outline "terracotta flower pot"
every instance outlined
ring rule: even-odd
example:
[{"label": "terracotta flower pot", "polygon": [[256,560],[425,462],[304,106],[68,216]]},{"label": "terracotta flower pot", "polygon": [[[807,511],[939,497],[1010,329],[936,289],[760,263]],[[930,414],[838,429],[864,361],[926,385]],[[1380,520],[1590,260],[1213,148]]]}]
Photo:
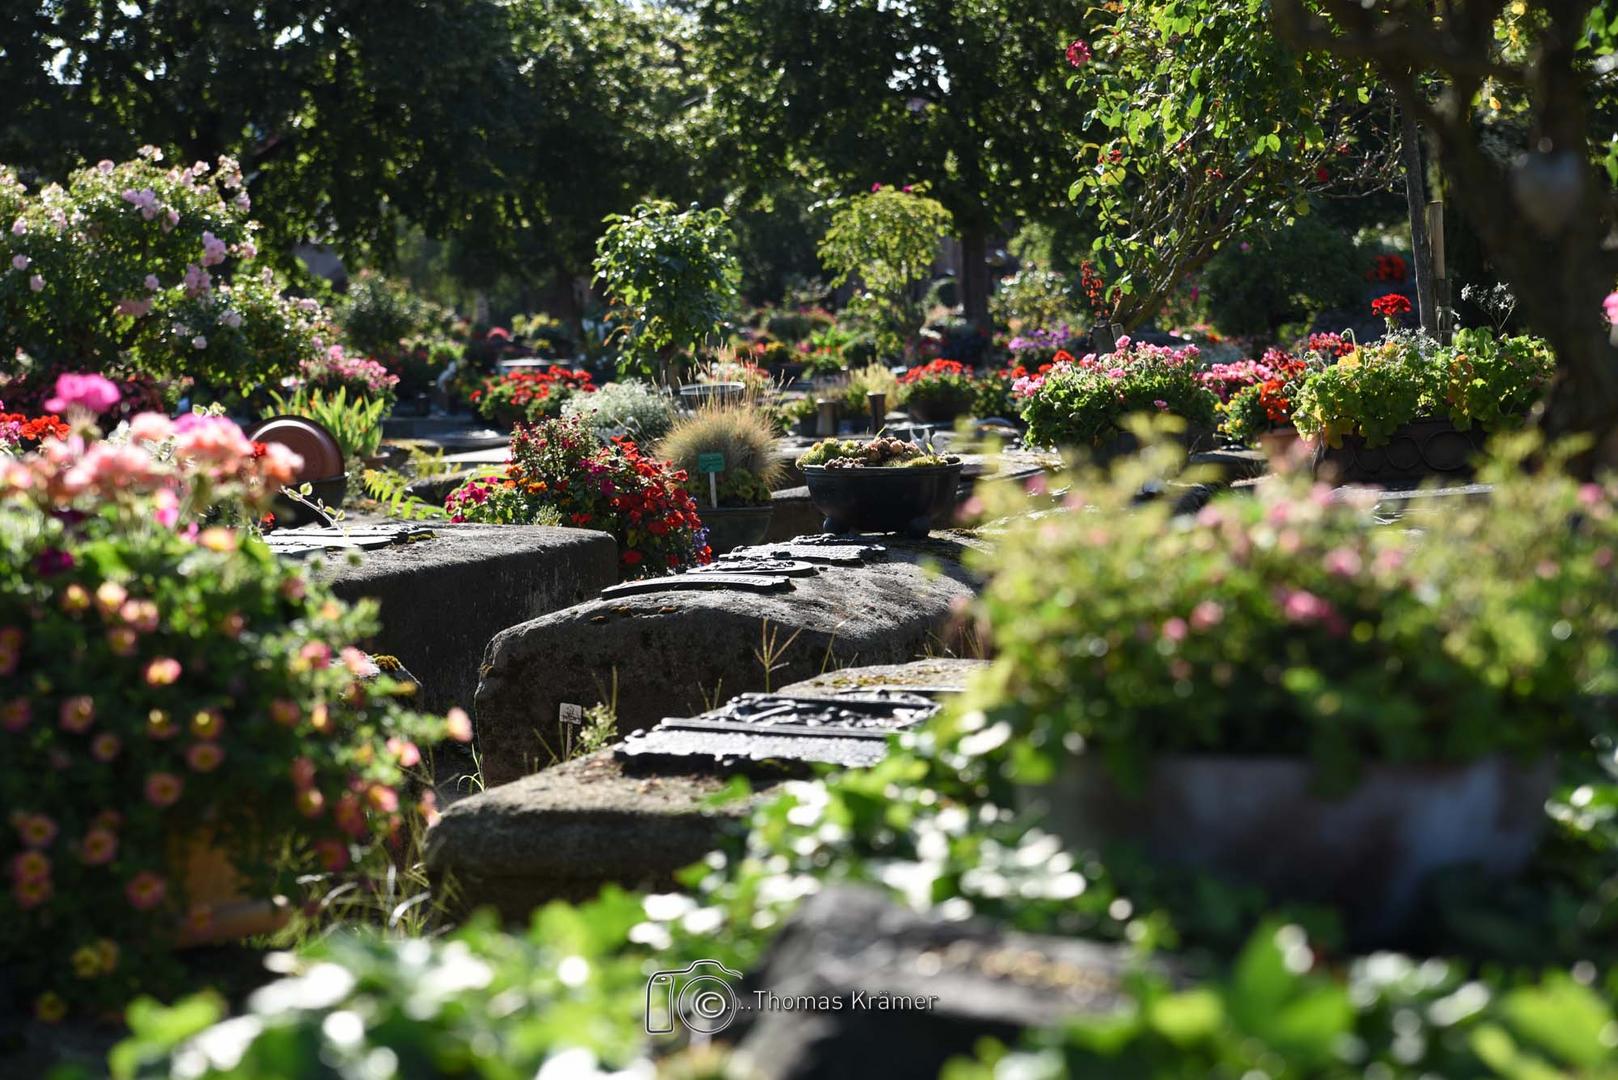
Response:
[{"label": "terracotta flower pot", "polygon": [[187,901],[200,918],[183,918],[177,940],[178,947],[185,948],[221,943],[274,932],[285,926],[291,915],[291,909],[286,897],[256,898],[244,896],[242,879],[232,865],[227,851],[218,845],[212,831],[203,829],[180,839],[171,852],[171,875],[181,883]]},{"label": "terracotta flower pot", "polygon": [[1158,760],[1139,794],[1125,794],[1095,754],[1073,756],[1054,783],[1029,794],[1047,807],[1046,826],[1074,847],[1092,849],[1116,840],[1139,844],[1152,859],[1262,886],[1277,897],[1338,905],[1358,939],[1377,943],[1397,936],[1412,913],[1422,886],[1437,870],[1474,863],[1494,877],[1521,871],[1536,848],[1545,821],[1544,804],[1554,781],[1554,763],[1549,757],[1530,764],[1495,756],[1468,763],[1427,765],[1374,763],[1366,766],[1357,785],[1337,798],[1316,793],[1313,763],[1301,757],[1174,755]]}]

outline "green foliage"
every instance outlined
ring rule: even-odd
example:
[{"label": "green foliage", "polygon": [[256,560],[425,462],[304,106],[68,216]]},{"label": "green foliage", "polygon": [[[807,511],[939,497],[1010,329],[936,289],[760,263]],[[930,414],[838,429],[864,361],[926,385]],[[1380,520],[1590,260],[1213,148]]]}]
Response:
[{"label": "green foliage", "polygon": [[817,442],[796,460],[797,467],[856,468],[888,468],[927,467],[949,464],[956,460],[936,453],[930,446],[923,446],[889,436],[879,436],[869,441],[850,439],[827,439]]},{"label": "green foliage", "polygon": [[915,286],[924,280],[938,252],[939,242],[950,234],[954,220],[941,204],[928,196],[888,188],[855,195],[838,207],[818,248],[821,260],[833,274],[833,287],[856,281],[861,289],[855,303],[878,328],[876,343],[881,357],[897,358],[923,323],[925,312],[915,295]]},{"label": "green foliage", "polygon": [[561,415],[565,417],[583,416],[604,442],[615,436],[623,436],[640,443],[654,443],[668,433],[676,418],[674,403],[667,394],[655,387],[640,381],[628,380],[604,385],[593,393],[573,395],[562,404]]},{"label": "green foliage", "polygon": [[662,376],[672,355],[682,350],[695,351],[716,340],[739,282],[739,267],[733,252],[727,216],[720,208],[678,210],[671,202],[640,203],[629,215],[611,215],[597,248],[596,275],[613,307],[622,340],[620,371]]},{"label": "green foliage", "polygon": [[269,1080],[276,1077],[369,1074],[382,1061],[393,1062],[400,1075],[530,1077],[571,1049],[552,1072],[570,1076],[592,1075],[597,1062],[607,1069],[624,1068],[647,1053],[644,1020],[646,981],[640,956],[622,949],[631,927],[644,918],[639,900],[610,887],[596,900],[577,906],[555,903],[536,910],[526,934],[503,933],[491,917],[478,918],[443,938],[391,940],[374,933],[332,935],[305,948],[275,981],[254,994],[242,1019],[212,1027],[224,1013],[218,998],[197,995],[167,1008],[145,998],[128,1013],[131,1034],[110,1055],[111,1072],[119,1080],[173,1079],[178,1060],[193,1062],[186,1075],[211,1080]]},{"label": "green foliage", "polygon": [[269,391],[271,403],[264,411],[264,417],[288,414],[302,416],[315,421],[331,433],[341,449],[346,461],[352,462],[375,455],[382,440],[382,420],[390,404],[383,398],[356,397],[350,400],[346,386],[333,392],[301,386],[285,397],[277,391]]},{"label": "green foliage", "polygon": [[408,490],[409,478],[392,470],[366,468],[363,474],[364,493],[381,504],[384,513],[389,517],[407,521],[416,520],[442,519],[448,516],[442,507],[425,501],[414,495]]},{"label": "green foliage", "polygon": [[1274,424],[1262,400],[1262,388],[1257,384],[1244,387],[1232,395],[1229,401],[1220,406],[1224,417],[1220,425],[1220,431],[1241,445],[1253,447],[1261,436],[1273,430]]},{"label": "green foliage", "polygon": [[1534,757],[1584,745],[1593,687],[1607,684],[1614,669],[1608,626],[1618,624],[1618,590],[1603,567],[1618,540],[1618,522],[1600,489],[1585,491],[1553,468],[1527,477],[1509,447],[1488,474],[1496,486],[1493,502],[1454,508],[1414,531],[1367,528],[1366,506],[1310,492],[1302,478],[1273,478],[1249,496],[1216,496],[1192,524],[1170,524],[1171,506],[1133,507],[1139,478],[1079,482],[1095,511],[1013,529],[1002,537],[984,606],[999,654],[984,711],[1044,757],[1076,734],[1124,778],[1138,777],[1156,756],[1173,753],[1294,754],[1311,757],[1327,781],[1341,783],[1364,761],[1466,761],[1495,752]]},{"label": "green foliage", "polygon": [[990,303],[990,310],[995,322],[1012,330],[1025,329],[1053,329],[1064,324],[1077,324],[1076,305],[1066,277],[1059,272],[1030,266],[1002,279]]},{"label": "green foliage", "polygon": [[147,150],[141,159],[115,164],[109,161],[73,173],[65,187],[51,185],[30,193],[7,166],[0,169],[0,354],[10,357],[20,349],[44,364],[94,368],[125,366],[165,379],[194,378],[216,392],[247,391],[297,371],[301,360],[318,357],[333,335],[316,301],[283,298],[268,270],[255,274],[246,267],[257,254],[238,167],[229,159],[182,169],[164,169],[157,151]]},{"label": "green foliage", "polygon": [[1211,320],[1222,334],[1281,338],[1283,325],[1300,323],[1305,330],[1322,311],[1351,309],[1358,303],[1364,289],[1357,249],[1349,236],[1312,216],[1297,219],[1290,227],[1262,228],[1245,234],[1245,241],[1227,241],[1201,272],[1202,293]]},{"label": "green foliage", "polygon": [[1084,143],[1070,193],[1095,217],[1109,285],[1120,290],[1110,304],[1114,318],[1131,328],[1151,316],[1185,276],[1210,258],[1217,246],[1253,226],[1308,213],[1311,192],[1385,182],[1385,151],[1376,127],[1367,124],[1376,83],[1364,65],[1292,51],[1271,31],[1269,5],[1257,2],[1125,0],[1098,13],[1087,28],[1094,57],[1072,79],[1075,88],[1095,96],[1088,125],[1099,137]]},{"label": "green foliage", "polygon": [[843,416],[858,418],[869,416],[870,412],[869,393],[880,393],[885,395],[886,408],[892,409],[903,403],[905,390],[898,379],[884,363],[872,362],[860,368],[850,371],[848,384],[842,391]]},{"label": "green foliage", "polygon": [[336,319],[349,346],[364,355],[390,358],[399,355],[405,340],[427,334],[445,321],[444,312],[414,294],[408,286],[371,271],[364,271],[350,281],[344,298],[336,307]]},{"label": "green foliage", "polygon": [[688,418],[681,420],[658,446],[656,453],[687,473],[686,487],[702,506],[710,505],[708,480],[697,467],[703,454],[721,454],[725,467],[719,478],[720,506],[749,505],[769,505],[772,488],[783,468],[775,453],[778,443],[772,422],[761,410],[753,407],[713,407],[700,409]]},{"label": "green foliage", "polygon": [[1297,396],[1293,420],[1301,433],[1337,446],[1345,435],[1362,435],[1370,446],[1382,445],[1401,426],[1422,416],[1446,416],[1460,429],[1477,424],[1490,432],[1520,422],[1555,370],[1555,360],[1543,340],[1529,337],[1498,338],[1486,328],[1458,330],[1451,345],[1442,345],[1415,334],[1391,334],[1378,343],[1357,348],[1326,369],[1308,376]]},{"label": "green foliage", "polygon": [[1109,356],[1063,364],[1038,379],[1021,400],[1022,417],[1028,426],[1027,439],[1034,445],[1104,450],[1126,436],[1125,418],[1132,415],[1166,413],[1186,420],[1194,434],[1212,429],[1218,399],[1198,381],[1191,363],[1193,352],[1124,343],[1125,347]]}]

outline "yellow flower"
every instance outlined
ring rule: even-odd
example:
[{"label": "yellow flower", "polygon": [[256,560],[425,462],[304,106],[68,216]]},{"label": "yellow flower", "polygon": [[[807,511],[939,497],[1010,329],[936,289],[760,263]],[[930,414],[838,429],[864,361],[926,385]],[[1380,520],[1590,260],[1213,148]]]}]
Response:
[{"label": "yellow flower", "polygon": [[78,948],[72,955],[71,962],[76,975],[83,980],[93,978],[101,973],[101,957],[99,951],[92,944]]},{"label": "yellow flower", "polygon": [[65,1001],[55,992],[47,991],[37,998],[35,1004],[35,1015],[40,1021],[53,1024],[59,1022],[66,1014],[67,1009]]},{"label": "yellow flower", "polygon": [[100,958],[102,970],[109,973],[117,968],[120,957],[119,945],[109,939],[104,938],[97,941],[95,947]]}]

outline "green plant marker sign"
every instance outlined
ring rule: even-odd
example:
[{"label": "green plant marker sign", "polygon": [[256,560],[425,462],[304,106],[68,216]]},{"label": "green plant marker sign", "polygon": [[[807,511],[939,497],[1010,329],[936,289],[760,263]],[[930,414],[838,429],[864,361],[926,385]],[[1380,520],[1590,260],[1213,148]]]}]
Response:
[{"label": "green plant marker sign", "polygon": [[710,491],[710,505],[717,510],[717,474],[723,471],[725,466],[724,454],[716,452],[700,453],[697,458],[697,467],[699,472],[708,475]]}]

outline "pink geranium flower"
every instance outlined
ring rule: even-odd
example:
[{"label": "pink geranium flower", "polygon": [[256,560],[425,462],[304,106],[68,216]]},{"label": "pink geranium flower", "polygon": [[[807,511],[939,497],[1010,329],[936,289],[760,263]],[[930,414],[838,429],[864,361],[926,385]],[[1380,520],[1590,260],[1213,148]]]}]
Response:
[{"label": "pink geranium flower", "polygon": [[115,384],[101,375],[93,373],[64,373],[58,377],[55,387],[55,395],[44,403],[46,410],[55,413],[64,413],[75,407],[97,414],[105,413],[121,400],[121,393]]}]

